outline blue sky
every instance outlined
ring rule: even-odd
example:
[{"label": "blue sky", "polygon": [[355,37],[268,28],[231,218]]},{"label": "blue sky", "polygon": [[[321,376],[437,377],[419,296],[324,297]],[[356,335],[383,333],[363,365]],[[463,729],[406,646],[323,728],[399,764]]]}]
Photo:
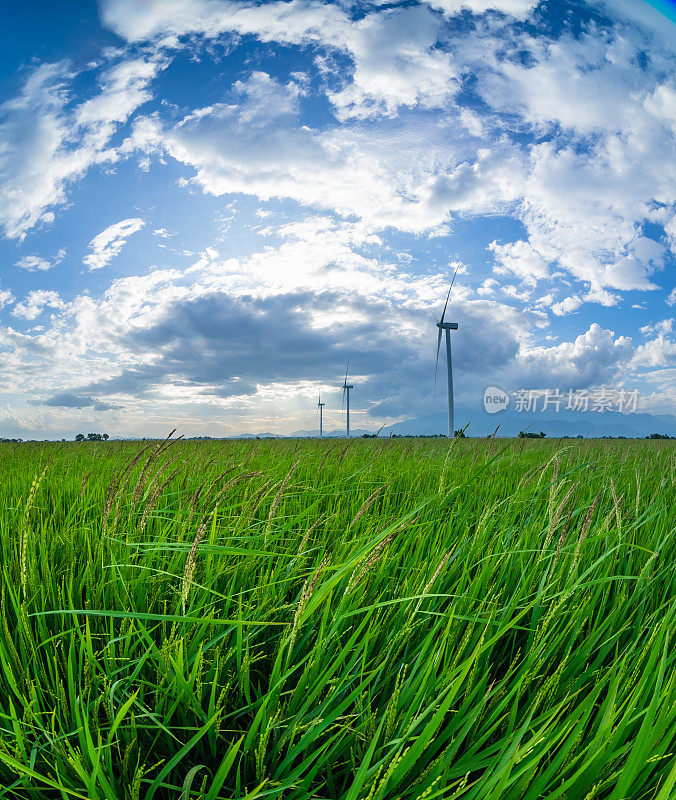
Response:
[{"label": "blue sky", "polygon": [[638,388],[643,411],[672,414],[676,409],[675,273],[676,233],[676,25],[643,0],[586,3],[527,0],[426,0],[422,2],[229,2],[225,0],[103,0],[97,3],[45,2],[6,5],[9,45],[0,56],[0,247],[0,435],[45,438],[98,430],[125,436],[158,435],[175,426],[189,436],[313,428],[317,393],[324,395],[327,428],[341,424],[339,384],[349,355],[353,375],[354,427],[370,427],[444,409],[433,393],[435,333],[430,311],[439,312],[451,276],[458,271],[449,313],[461,326],[453,339],[458,407],[474,409],[487,385],[518,389]]}]

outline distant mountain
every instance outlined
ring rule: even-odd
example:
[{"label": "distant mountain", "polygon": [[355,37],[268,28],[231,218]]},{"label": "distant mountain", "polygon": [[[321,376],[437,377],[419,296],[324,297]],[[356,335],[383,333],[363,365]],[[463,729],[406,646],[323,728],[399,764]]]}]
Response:
[{"label": "distant mountain", "polygon": [[276,434],[267,432],[265,433],[260,433],[254,434],[246,433],[234,435],[226,438],[240,439],[273,438],[286,438],[284,435]]},{"label": "distant mountain", "polygon": [[[520,413],[507,410],[490,415],[482,410],[469,413],[458,409],[456,413],[456,428],[469,424],[466,432],[468,436],[483,436],[491,434],[498,428],[497,435],[503,437],[518,436],[519,431],[544,432],[548,437],[576,436],[580,435],[590,438],[609,436],[625,436],[629,438],[642,438],[654,432],[676,437],[676,416],[668,414],[655,415],[646,413],[623,414],[612,410],[604,413],[562,411],[556,414],[544,413]],[[426,435],[447,433],[447,418],[445,414],[434,414],[400,422],[382,429],[381,436],[388,436],[390,432],[400,435]]]},{"label": "distant mountain", "polygon": [[[315,438],[319,437],[319,429],[314,430],[298,430],[290,434],[288,438]],[[346,433],[345,429],[337,429],[339,430],[328,431],[324,431],[324,438],[346,438]],[[365,434],[372,434],[377,432],[379,426],[374,425],[374,429],[370,431],[363,429],[357,429],[351,430],[351,438],[358,438]]]}]

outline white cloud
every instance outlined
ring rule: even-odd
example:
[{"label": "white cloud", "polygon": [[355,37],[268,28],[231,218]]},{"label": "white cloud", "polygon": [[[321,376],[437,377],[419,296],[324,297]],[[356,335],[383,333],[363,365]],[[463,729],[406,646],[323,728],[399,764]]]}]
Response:
[{"label": "white cloud", "polygon": [[112,135],[137,107],[149,99],[148,83],[166,63],[156,57],[127,60],[101,70],[99,93],[79,106],[72,106],[70,87],[75,76],[66,63],[42,64],[31,72],[18,96],[0,106],[0,187],[4,200],[0,210],[0,226],[9,238],[22,238],[37,224],[51,224],[54,219],[54,208],[66,202],[69,183],[82,177],[92,165],[114,162],[119,156],[109,143]]},{"label": "white cloud", "polygon": [[[353,74],[343,87],[328,94],[341,118],[365,118],[374,114],[392,114],[401,106],[420,105],[433,108],[442,104],[458,86],[450,53],[435,47],[441,22],[426,6],[373,11],[354,21],[338,4],[304,0],[288,2],[268,2],[261,6],[248,3],[173,0],[160,4],[140,4],[126,0],[109,0],[102,8],[103,22],[129,41],[154,39],[168,46],[179,46],[178,36],[199,34],[210,39],[225,33],[256,36],[260,41],[299,45],[321,45],[349,56],[353,64]],[[331,64],[319,56],[317,62],[325,69],[331,72]]]},{"label": "white cloud", "polygon": [[658,333],[667,334],[673,332],[674,318],[667,318],[660,321],[640,327],[640,331],[646,335],[653,333]]},{"label": "white cloud", "polygon": [[579,309],[583,301],[579,296],[574,295],[565,298],[562,300],[552,305],[551,309],[554,314],[558,316],[562,316],[574,312]]},{"label": "white cloud", "polygon": [[[609,307],[616,305],[620,300],[619,296],[602,289],[590,290],[581,296],[577,294],[567,297],[553,304],[551,294],[543,305],[551,306],[551,310],[555,316],[564,316],[576,311],[585,303],[597,303],[604,306]],[[545,301],[545,297],[541,302]]]},{"label": "white cloud", "polygon": [[263,41],[278,41],[290,44],[304,44],[323,42],[337,44],[343,41],[349,22],[348,18],[336,4],[307,0],[299,0],[270,2],[263,5],[217,0],[165,0],[161,3],[139,3],[134,0],[108,0],[101,5],[102,22],[131,43],[157,38],[166,46],[179,46],[178,37],[193,34],[213,38],[229,31],[245,35],[256,35]]},{"label": "white cloud", "polygon": [[90,253],[82,260],[90,271],[103,268],[115,257],[120,253],[128,238],[140,230],[145,224],[145,220],[138,218],[128,218],[120,221],[109,226],[91,240],[89,245]]},{"label": "white cloud", "polygon": [[591,302],[598,303],[606,307],[611,307],[617,305],[620,300],[620,296],[603,289],[597,289],[595,290],[591,290],[586,293],[582,299],[586,302]]},{"label": "white cloud", "polygon": [[660,332],[657,337],[637,347],[632,363],[633,367],[648,367],[652,368],[659,367],[676,367],[676,340],[672,337],[668,336],[666,332]]},{"label": "white cloud", "polygon": [[[321,130],[298,124],[299,87],[292,82],[284,85],[265,73],[256,72],[236,85],[238,103],[218,103],[192,112],[177,125],[165,127],[157,117],[141,119],[126,147],[166,153],[195,169],[193,181],[210,194],[246,193],[267,200],[276,197],[289,197],[301,203],[357,216],[379,227],[394,226],[408,231],[428,231],[446,221],[449,209],[442,196],[459,189],[440,184],[433,176],[444,164],[455,165],[470,148],[468,135],[456,117],[443,124],[404,118],[389,128],[368,131],[341,125]],[[485,193],[483,168],[501,174],[501,152],[484,152],[469,189],[463,189],[464,205],[478,207]],[[509,155],[504,170],[513,168]]]},{"label": "white cloud", "polygon": [[674,287],[669,294],[668,299],[667,297],[667,302],[669,306],[676,304],[676,287]]},{"label": "white cloud", "polygon": [[648,3],[631,0],[596,0],[597,4],[613,19],[622,24],[628,21],[645,30],[660,43],[673,48],[676,44],[676,26],[665,23],[665,16],[661,9]]},{"label": "white cloud", "polygon": [[60,248],[55,257],[51,259],[47,259],[37,255],[27,255],[22,257],[14,265],[29,271],[45,271],[53,268],[59,264],[67,254],[65,248]]},{"label": "white cloud", "polygon": [[523,240],[506,244],[498,244],[495,240],[488,246],[495,256],[495,271],[499,274],[511,272],[517,275],[529,285],[534,285],[537,279],[546,279],[549,275],[549,269],[547,261],[535,250],[531,243]]},{"label": "white cloud", "polygon": [[487,11],[497,11],[521,18],[527,17],[534,8],[539,4],[539,0],[425,0],[431,7],[440,10],[449,15],[455,15],[466,9],[475,14],[481,14]]},{"label": "white cloud", "polygon": [[[235,105],[220,103],[188,116],[178,129],[147,120],[138,128],[136,141],[150,151],[165,151],[197,170],[195,181],[211,194],[250,192],[264,199],[282,197],[412,231],[436,231],[456,215],[512,214],[526,226],[527,242],[503,243],[495,250],[497,269],[511,271],[531,283],[547,277],[553,266],[565,269],[594,292],[656,289],[654,274],[664,267],[665,248],[641,231],[655,201],[668,206],[676,203],[676,146],[672,55],[651,44],[645,29],[618,21],[613,32],[594,25],[577,38],[565,33],[557,39],[514,27],[514,17],[523,18],[538,4],[532,0],[432,0],[427,4],[452,16],[465,9],[479,15],[492,10],[506,13],[507,17],[485,16],[461,37],[450,35],[441,16],[423,7],[376,9],[353,21],[339,4],[298,1],[259,5],[173,0],[160,6],[109,0],[103,8],[104,21],[129,40],[167,37],[178,47],[177,35],[192,34],[214,37],[228,31],[286,44],[319,46],[347,54],[354,67],[340,88],[327,91],[340,121],[379,120],[378,126],[342,125],[319,130],[299,126],[294,104],[301,93],[300,85],[267,85],[268,109],[262,101],[266,87],[260,73],[238,84],[242,100]],[[475,110],[452,105],[460,81],[469,74],[490,110],[478,120]],[[406,124],[403,106],[446,109],[436,131],[419,116]],[[317,55],[319,67],[336,78],[331,59]],[[524,132],[538,134],[540,144],[518,143]],[[636,66],[646,51],[651,57],[643,69]],[[396,128],[382,118],[398,113]],[[414,135],[414,122],[425,127]]]},{"label": "white cloud", "polygon": [[648,45],[640,30],[621,26],[611,35],[593,28],[578,39],[565,35],[555,42],[546,37],[514,35],[507,46],[512,54],[527,52],[530,58],[495,58],[493,32],[483,35],[485,58],[479,50],[468,50],[470,60],[475,58],[478,90],[489,105],[501,114],[520,114],[525,124],[549,140],[530,147],[518,215],[527,227],[529,247],[545,261],[558,264],[597,290],[603,287],[646,290],[658,288],[650,277],[664,265],[664,245],[642,234],[643,222],[650,216],[653,200],[668,206],[676,203],[676,144],[672,95],[674,90],[668,77],[669,58],[654,47],[647,68],[639,70],[635,63]]},{"label": "white cloud", "polygon": [[631,338],[622,336],[616,338],[612,330],[602,328],[598,323],[592,323],[586,332],[577,336],[573,342],[565,342],[549,347],[535,346],[524,349],[519,359],[519,366],[524,378],[524,386],[562,386],[566,388],[575,388],[599,385],[618,378],[622,374],[634,354]]},{"label": "white cloud", "polygon": [[75,111],[74,118],[77,125],[86,132],[85,140],[89,146],[98,151],[104,148],[118,127],[128,119],[134,111],[152,98],[149,85],[159,71],[165,67],[168,62],[155,56],[147,59],[131,59],[117,63],[104,70],[100,79],[101,90],[97,95],[81,104]]},{"label": "white cloud", "polygon": [[66,306],[59,296],[57,292],[49,290],[35,290],[30,292],[26,299],[22,302],[15,305],[12,311],[13,316],[29,321],[36,319],[47,308],[51,308],[57,310],[64,309]]},{"label": "white cloud", "polygon": [[14,300],[15,298],[10,290],[0,288],[0,309],[15,301]]},{"label": "white cloud", "polygon": [[402,106],[432,108],[444,106],[460,86],[451,54],[435,46],[440,32],[438,21],[423,7],[419,6],[367,15],[351,26],[350,34],[344,45],[349,51],[354,62],[354,73],[340,90],[327,93],[335,107],[338,118],[342,120],[353,118],[362,119],[383,114],[391,116]]},{"label": "white cloud", "polygon": [[495,293],[495,289],[499,286],[499,282],[496,280],[491,278],[487,278],[482,282],[481,286],[477,289],[477,293],[481,296],[491,296]]}]

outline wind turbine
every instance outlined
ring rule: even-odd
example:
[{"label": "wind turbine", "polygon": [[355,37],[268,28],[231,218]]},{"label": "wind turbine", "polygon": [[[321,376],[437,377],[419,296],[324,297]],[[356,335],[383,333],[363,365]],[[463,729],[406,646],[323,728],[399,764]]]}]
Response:
[{"label": "wind turbine", "polygon": [[442,332],[445,333],[447,364],[448,404],[448,437],[452,439],[455,435],[454,420],[454,409],[453,386],[452,361],[450,331],[458,329],[458,322],[445,322],[445,316],[453,284],[457,273],[456,269],[448,292],[441,319],[437,321],[435,316],[436,325],[439,330],[437,344],[435,372],[435,389],[438,366],[439,354],[442,337]]},{"label": "wind turbine", "polygon": [[319,437],[323,439],[323,406],[326,404],[321,402],[321,395],[319,395],[318,405],[319,413]]},{"label": "wind turbine", "polygon": [[349,357],[348,359],[343,387],[343,402],[346,398],[346,426],[347,438],[350,439],[350,422],[349,418],[350,410],[350,390],[354,388],[354,386],[347,383],[348,372],[349,368]]}]

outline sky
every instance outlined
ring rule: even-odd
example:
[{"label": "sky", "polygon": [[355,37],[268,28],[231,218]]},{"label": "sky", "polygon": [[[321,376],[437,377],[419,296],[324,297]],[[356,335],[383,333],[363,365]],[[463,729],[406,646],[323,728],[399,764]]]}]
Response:
[{"label": "sky", "polygon": [[676,413],[676,28],[672,3],[637,0],[422,0],[418,2],[282,0],[121,0],[2,3],[7,38],[0,60],[0,436],[43,439],[104,430],[112,436],[158,436],[176,428],[189,437],[315,429],[317,396],[322,392],[326,428],[341,427],[341,384],[350,358],[352,427],[366,429],[443,410],[443,393],[434,390],[436,324],[452,275],[457,272],[447,318],[459,322],[453,340],[456,401],[461,409],[479,406],[486,385],[518,390],[639,390],[642,412]]}]

